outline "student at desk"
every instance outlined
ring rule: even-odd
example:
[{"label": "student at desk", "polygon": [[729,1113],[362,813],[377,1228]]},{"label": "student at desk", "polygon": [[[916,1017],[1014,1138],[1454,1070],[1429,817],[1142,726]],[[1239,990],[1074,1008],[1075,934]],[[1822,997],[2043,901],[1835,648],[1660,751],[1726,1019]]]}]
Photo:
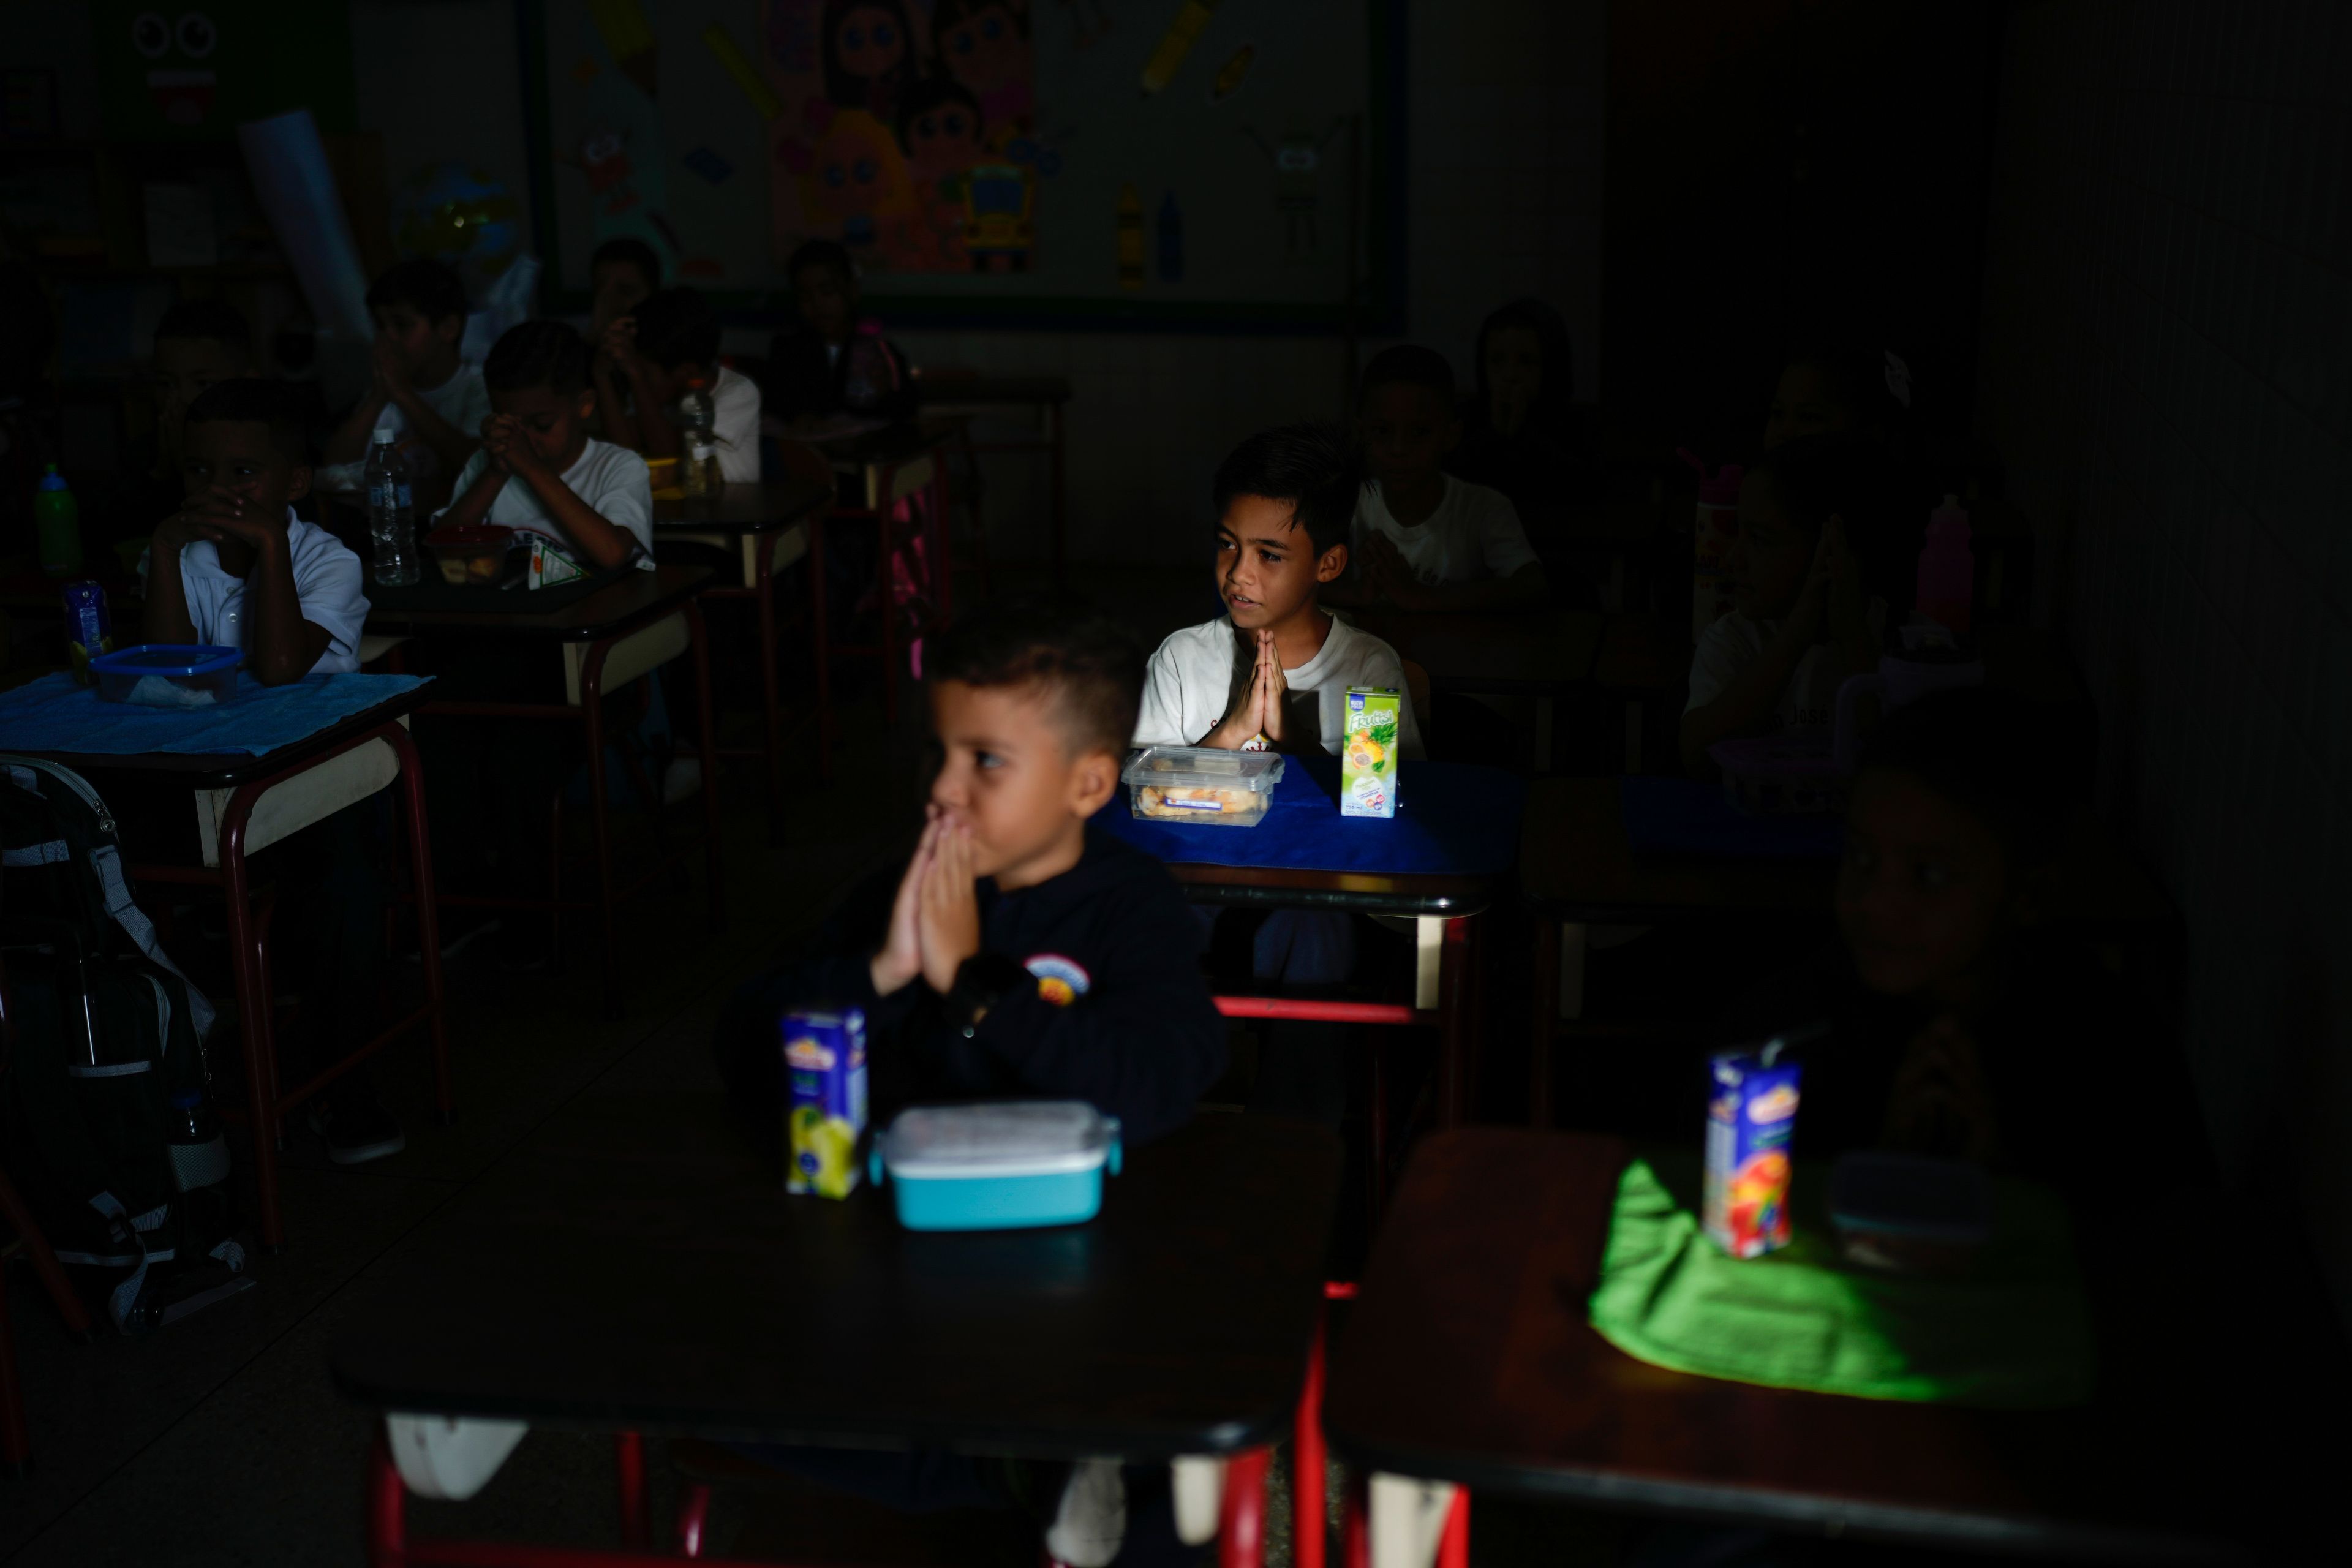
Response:
[{"label": "student at desk", "polygon": [[376,327],[371,386],[327,443],[324,457],[336,474],[320,481],[329,488],[360,489],[361,471],[375,429],[393,428],[413,464],[420,496],[448,495],[450,480],[476,451],[488,408],[481,371],[460,358],[467,306],[464,285],[450,267],[422,257],[399,263],[375,279],[365,300]]},{"label": "student at desk", "polygon": [[[290,503],[308,492],[311,473],[299,395],[289,384],[247,378],[218,382],[196,396],[186,410],[183,438],[185,504],[154,531],[147,569],[146,636],[150,641],[242,647],[251,677],[267,687],[358,668],[357,645],[369,606],[358,556],[321,529],[294,518]],[[377,876],[373,804],[362,801],[265,850],[280,882],[280,973],[305,993],[302,1036],[289,1044],[283,1078],[299,1082],[341,1058],[373,1036],[383,895]],[[375,1095],[364,1064],[311,1100],[309,1115],[334,1163],[353,1165],[404,1149],[405,1134]]]},{"label": "student at desk", "polygon": [[788,426],[803,428],[844,414],[893,423],[914,417],[919,390],[906,354],[884,337],[878,322],[856,315],[859,291],[856,264],[845,248],[833,240],[811,239],[795,248],[786,267],[800,322],[798,330],[778,336],[772,345],[767,398],[771,413]]},{"label": "student at desk", "polygon": [[598,409],[607,438],[652,458],[684,457],[683,435],[668,413],[698,380],[712,400],[713,431],[722,479],[729,482],[757,482],[761,476],[760,440],[761,394],[751,379],[718,362],[721,333],[719,320],[699,290],[681,287],[663,290],[640,302],[630,314],[610,323],[599,342],[593,373]]}]

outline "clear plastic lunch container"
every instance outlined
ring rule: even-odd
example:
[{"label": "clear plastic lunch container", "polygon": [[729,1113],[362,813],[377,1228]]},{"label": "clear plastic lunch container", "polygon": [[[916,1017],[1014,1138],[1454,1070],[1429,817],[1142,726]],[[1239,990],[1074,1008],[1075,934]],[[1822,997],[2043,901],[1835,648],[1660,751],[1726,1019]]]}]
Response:
[{"label": "clear plastic lunch container", "polygon": [[1130,758],[1121,776],[1130,789],[1130,815],[1139,818],[1247,827],[1262,820],[1285,766],[1283,756],[1272,752],[1229,751],[1213,748],[1157,745],[1145,747]]},{"label": "clear plastic lunch container", "polygon": [[214,646],[143,644],[93,657],[89,662],[100,700],[166,707],[206,707],[227,702],[236,696],[237,668],[243,658],[241,649]]},{"label": "clear plastic lunch container", "polygon": [[1010,1101],[906,1110],[876,1139],[867,1171],[877,1187],[890,1186],[901,1225],[914,1230],[968,1230],[1034,1227],[1084,1223],[1099,1212],[1104,1175],[1118,1173],[1121,1153],[1119,1123],[1082,1101]]}]

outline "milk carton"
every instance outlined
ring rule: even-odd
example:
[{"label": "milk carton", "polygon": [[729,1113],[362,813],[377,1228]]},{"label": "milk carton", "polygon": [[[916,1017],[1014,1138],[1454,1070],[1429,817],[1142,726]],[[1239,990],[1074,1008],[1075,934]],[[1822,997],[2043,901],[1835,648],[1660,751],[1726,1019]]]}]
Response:
[{"label": "milk carton", "polygon": [[1395,689],[1350,688],[1347,692],[1341,759],[1339,806],[1342,816],[1390,818],[1394,816],[1398,801],[1398,756],[1402,696]]},{"label": "milk carton", "polygon": [[859,1174],[858,1146],[868,1119],[865,1017],[859,1009],[786,1012],[780,1024],[786,1085],[787,1192],[845,1198],[856,1188]]},{"label": "milk carton", "polygon": [[1710,1059],[1710,1090],[1702,1201],[1702,1226],[1707,1236],[1733,1258],[1754,1258],[1788,1245],[1790,1238],[1789,1198],[1791,1173],[1790,1147],[1799,1100],[1800,1066],[1782,1057],[1786,1043],[1777,1037],[1757,1050],[1717,1055]]}]

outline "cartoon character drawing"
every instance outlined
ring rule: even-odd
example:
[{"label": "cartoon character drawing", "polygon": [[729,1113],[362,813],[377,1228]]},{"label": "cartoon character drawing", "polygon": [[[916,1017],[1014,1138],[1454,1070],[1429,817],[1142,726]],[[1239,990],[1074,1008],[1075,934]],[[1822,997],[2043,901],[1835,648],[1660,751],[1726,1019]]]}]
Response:
[{"label": "cartoon character drawing", "polygon": [[932,16],[933,50],[941,68],[973,95],[992,134],[1005,138],[1029,128],[1034,109],[1027,0],[940,0]]},{"label": "cartoon character drawing", "polygon": [[917,38],[903,0],[825,0],[821,37],[825,98],[839,110],[866,111],[886,125],[893,121],[900,99],[916,79]]},{"label": "cartoon character drawing", "polygon": [[1275,194],[1276,209],[1284,217],[1286,263],[1295,264],[1311,259],[1318,248],[1317,214],[1319,204],[1318,185],[1323,150],[1345,125],[1345,120],[1338,120],[1318,138],[1309,131],[1286,129],[1278,143],[1271,143],[1251,126],[1242,130],[1267,156],[1276,170]]},{"label": "cartoon character drawing", "polygon": [[1033,174],[1027,167],[1007,163],[989,163],[972,168],[967,188],[964,246],[974,272],[1026,271],[1034,239],[1034,185]]},{"label": "cartoon character drawing", "polygon": [[962,265],[970,171],[988,155],[980,106],[971,92],[953,79],[934,76],[917,85],[902,101],[897,124],[898,139],[927,226],[937,238],[944,263],[953,268]]},{"label": "cartoon character drawing", "polygon": [[826,116],[815,146],[787,142],[779,154],[798,176],[803,219],[818,233],[832,230],[851,249],[876,254],[889,266],[913,265],[925,252],[918,205],[903,158],[888,132],[871,114],[850,109]]}]

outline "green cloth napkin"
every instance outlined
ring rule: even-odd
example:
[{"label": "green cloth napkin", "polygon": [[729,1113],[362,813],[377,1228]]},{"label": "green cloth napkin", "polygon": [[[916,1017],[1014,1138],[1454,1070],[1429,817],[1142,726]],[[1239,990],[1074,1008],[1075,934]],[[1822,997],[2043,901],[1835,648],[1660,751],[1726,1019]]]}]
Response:
[{"label": "green cloth napkin", "polygon": [[1630,1163],[1621,1179],[1599,1282],[1587,1305],[1591,1326],[1612,1343],[1635,1358],[1676,1371],[1764,1385],[1864,1397],[2015,1409],[2053,1408],[2086,1400],[2094,1379],[2091,1335],[2063,1208],[2053,1193],[2006,1178],[1997,1184],[1997,1232],[1969,1275],[1935,1280],[1862,1269],[1843,1261],[1826,1208],[1828,1169],[1800,1163],[1793,1186],[1794,1237],[1790,1247],[1755,1260],[1730,1259],[1704,1236],[1697,1218],[1700,1166],[1692,1156],[1656,1155]]}]

